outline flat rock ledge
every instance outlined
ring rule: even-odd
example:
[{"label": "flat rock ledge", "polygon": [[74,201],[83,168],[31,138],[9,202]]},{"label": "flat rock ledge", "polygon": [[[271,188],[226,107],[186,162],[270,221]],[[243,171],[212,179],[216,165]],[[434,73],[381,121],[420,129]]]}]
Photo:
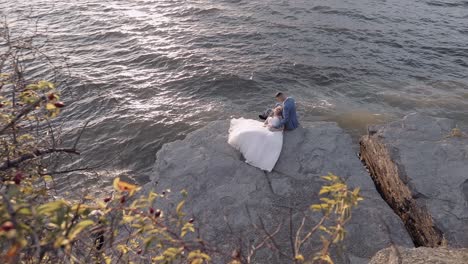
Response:
[{"label": "flat rock ledge", "polygon": [[366,165],[381,195],[400,217],[404,223],[416,246],[435,247],[448,244],[453,247],[468,247],[468,137],[464,134],[460,134],[454,121],[447,119],[430,117],[419,114],[411,114],[401,120],[384,125],[369,127],[369,134],[360,140],[360,152],[361,158]]},{"label": "flat rock ledge", "polygon": [[425,247],[413,248],[389,247],[378,252],[371,260],[368,264],[466,264],[468,260],[468,248],[463,248],[456,249],[452,248],[429,248]]},{"label": "flat rock ledge", "polygon": [[[358,145],[353,143],[351,137],[334,123],[326,122],[304,123],[304,127],[285,133],[283,151],[275,168],[270,174],[244,163],[240,153],[227,144],[229,121],[215,121],[203,128],[188,134],[185,139],[166,144],[159,150],[153,171],[152,181],[145,186],[146,191],[153,190],[159,192],[168,188],[174,193],[185,188],[189,194],[186,206],[189,214],[194,216],[201,231],[202,238],[218,246],[221,251],[229,253],[239,247],[239,242],[243,240],[244,246],[258,238],[263,238],[265,234],[253,227],[253,223],[258,227],[261,221],[270,232],[281,225],[276,241],[285,252],[290,255],[290,214],[293,231],[297,229],[304,213],[308,211],[308,206],[318,202],[318,192],[323,183],[320,177],[331,172],[344,178],[350,187],[361,187],[361,192],[365,199],[353,213],[352,219],[346,228],[348,233],[343,246],[332,251],[335,263],[367,263],[376,252],[392,245],[412,247],[413,243],[402,222],[377,192],[374,184],[357,156]],[[262,250],[257,253],[253,263],[290,263],[292,259],[287,259],[269,250]],[[309,248],[303,248],[307,252],[315,251],[320,245],[318,233]],[[311,214],[309,226],[318,220],[320,216]],[[222,264],[226,259],[217,261]]]}]

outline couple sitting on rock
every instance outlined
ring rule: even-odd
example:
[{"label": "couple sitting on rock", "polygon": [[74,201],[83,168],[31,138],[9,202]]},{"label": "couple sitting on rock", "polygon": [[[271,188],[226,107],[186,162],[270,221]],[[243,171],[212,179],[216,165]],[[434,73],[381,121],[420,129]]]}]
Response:
[{"label": "couple sitting on rock", "polygon": [[280,155],[283,142],[283,130],[289,131],[296,129],[299,125],[296,112],[296,105],[294,99],[279,92],[276,96],[277,103],[275,107],[266,111],[266,112],[258,117],[265,120],[264,123],[254,120],[241,118],[237,119],[235,118],[231,120],[228,143],[241,152],[247,162],[251,165],[270,172],[274,167]]}]

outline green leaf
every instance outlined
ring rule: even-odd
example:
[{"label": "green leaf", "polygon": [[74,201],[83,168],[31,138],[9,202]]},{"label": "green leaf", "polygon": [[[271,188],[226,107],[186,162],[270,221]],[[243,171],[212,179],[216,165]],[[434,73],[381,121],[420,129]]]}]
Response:
[{"label": "green leaf", "polygon": [[58,210],[66,206],[66,203],[62,200],[55,200],[57,201],[50,202],[43,205],[40,205],[37,209],[37,213],[41,215],[49,214],[50,213]]}]

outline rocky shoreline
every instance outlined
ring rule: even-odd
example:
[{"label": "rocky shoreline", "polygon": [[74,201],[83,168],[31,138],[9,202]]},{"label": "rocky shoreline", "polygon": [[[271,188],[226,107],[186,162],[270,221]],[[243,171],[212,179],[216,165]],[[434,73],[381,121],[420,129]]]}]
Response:
[{"label": "rocky shoreline", "polygon": [[[223,250],[232,250],[239,242],[226,234],[239,234],[245,242],[257,236],[259,221],[269,230],[290,220],[289,228],[283,228],[278,233],[278,239],[284,248],[289,248],[290,228],[298,226],[309,205],[318,201],[318,192],[322,184],[320,177],[331,172],[344,178],[350,187],[360,187],[365,199],[353,213],[352,219],[346,228],[347,234],[343,247],[332,252],[336,263],[367,263],[380,250],[393,246],[409,248],[416,246],[437,246],[446,244],[456,247],[468,247],[467,233],[468,169],[468,138],[449,135],[455,126],[452,121],[416,115],[410,115],[399,121],[369,129],[369,135],[362,137],[360,145],[354,144],[349,135],[334,122],[321,122],[305,123],[302,128],[285,133],[283,150],[275,169],[269,174],[243,163],[241,155],[227,144],[228,121],[215,121],[203,128],[188,134],[185,139],[166,144],[157,154],[151,182],[144,189],[160,191],[169,188],[175,191],[186,189],[189,195],[187,208],[196,219],[202,231],[201,237],[216,243]],[[286,259],[267,250],[258,253],[255,263],[285,263]],[[362,160],[368,168],[368,173],[356,154],[360,150]],[[312,243],[308,251],[321,245],[317,236],[317,243]],[[312,216],[311,222],[318,220]]]},{"label": "rocky shoreline", "polygon": [[457,247],[468,247],[468,138],[461,133],[452,120],[429,117],[417,114],[411,114],[400,120],[386,125],[369,127],[369,135],[362,137],[360,144],[360,150],[362,161],[366,164],[377,187],[382,196],[394,211],[403,221],[416,246],[435,247],[446,245]]}]

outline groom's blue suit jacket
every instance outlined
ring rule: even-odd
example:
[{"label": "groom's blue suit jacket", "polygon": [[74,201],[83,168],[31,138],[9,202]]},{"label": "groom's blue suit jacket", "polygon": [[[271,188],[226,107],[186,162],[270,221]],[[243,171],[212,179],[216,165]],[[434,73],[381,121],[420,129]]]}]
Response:
[{"label": "groom's blue suit jacket", "polygon": [[283,102],[283,119],[282,119],[279,127],[275,127],[278,128],[284,126],[286,130],[293,130],[299,126],[299,123],[297,119],[296,108],[295,100],[293,98],[289,97]]}]

